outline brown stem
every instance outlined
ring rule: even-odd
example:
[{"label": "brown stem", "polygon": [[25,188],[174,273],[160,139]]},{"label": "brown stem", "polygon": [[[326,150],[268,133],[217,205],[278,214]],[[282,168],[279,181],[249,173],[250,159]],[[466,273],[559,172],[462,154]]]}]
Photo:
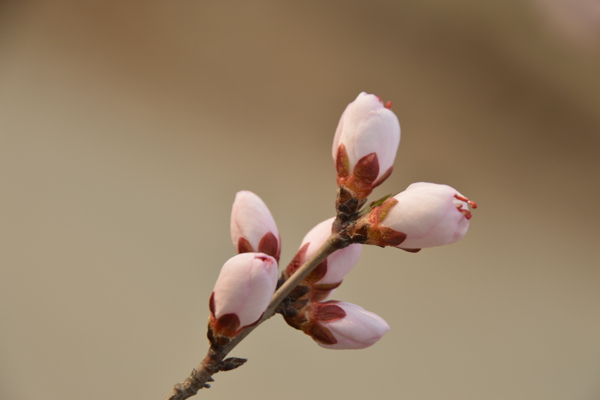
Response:
[{"label": "brown stem", "polygon": [[208,383],[212,381],[212,375],[222,370],[229,370],[243,364],[246,360],[240,359],[224,359],[226,355],[259,325],[272,316],[279,305],[305,277],[309,275],[324,259],[337,250],[349,245],[338,233],[333,233],[315,254],[310,258],[276,291],[263,315],[257,324],[244,330],[227,344],[217,349],[211,348],[202,362],[193,370],[188,378],[180,384],[176,384],[165,400],[183,400],[195,395],[197,391],[205,387],[211,387]]}]

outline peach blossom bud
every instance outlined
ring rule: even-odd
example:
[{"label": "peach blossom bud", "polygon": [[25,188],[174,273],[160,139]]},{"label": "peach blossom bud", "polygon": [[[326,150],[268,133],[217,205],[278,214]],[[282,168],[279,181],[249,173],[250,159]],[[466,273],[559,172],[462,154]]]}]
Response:
[{"label": "peach blossom bud", "polygon": [[[344,277],[357,262],[362,250],[362,245],[358,244],[353,244],[345,248],[338,250],[330,255],[313,270],[302,283],[311,288],[310,300],[319,301],[326,299],[331,291],[340,285]],[[318,249],[325,243],[330,236],[332,231],[332,224],[336,218],[331,218],[320,223],[311,229],[305,236],[295,257],[285,269],[284,275],[287,280],[306,260],[313,256]]]},{"label": "peach blossom bud", "polygon": [[324,303],[313,303],[308,307],[307,316],[310,322],[303,327],[303,331],[314,339],[319,346],[330,349],[361,349],[371,346],[381,338],[391,327],[380,317],[354,304],[336,301],[329,301]]},{"label": "peach blossom bud", "polygon": [[221,270],[210,299],[210,307],[211,315],[209,323],[215,336],[225,336],[232,337],[237,335],[245,328],[252,325],[258,321],[266,309],[275,290],[277,282],[277,263],[274,258],[262,253],[243,253],[233,257],[224,264]]},{"label": "peach blossom bud", "polygon": [[361,92],[355,101],[349,104],[342,115],[335,134],[332,152],[336,167],[338,185],[343,185],[352,192],[357,198],[362,199],[366,198],[374,188],[381,184],[392,172],[394,161],[400,140],[400,127],[397,117],[391,110],[391,102],[388,102],[385,107],[377,96]]},{"label": "peach blossom bud", "polygon": [[411,251],[416,251],[422,248],[438,246],[454,243],[463,237],[468,230],[471,213],[468,207],[477,208],[476,203],[467,199],[450,186],[430,183],[421,182],[412,184],[404,191],[387,200],[380,206],[372,210],[367,217],[369,223],[367,244],[390,245]]},{"label": "peach blossom bud", "polygon": [[230,226],[232,242],[238,253],[255,252],[261,252],[269,255],[279,261],[281,247],[281,243],[276,224],[269,210],[263,201],[255,194],[249,191],[241,191],[236,194],[232,209]]}]

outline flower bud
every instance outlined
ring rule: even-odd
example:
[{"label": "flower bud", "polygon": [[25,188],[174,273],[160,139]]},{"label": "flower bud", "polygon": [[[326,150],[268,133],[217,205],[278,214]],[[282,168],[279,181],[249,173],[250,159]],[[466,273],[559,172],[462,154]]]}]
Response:
[{"label": "flower bud", "polygon": [[349,104],[342,115],[335,134],[332,153],[336,165],[338,186],[342,185],[352,192],[356,198],[364,199],[391,174],[400,139],[400,127],[397,117],[391,110],[391,102],[387,103],[385,107],[377,96],[361,92],[355,101]]},{"label": "flower bud", "polygon": [[209,325],[212,329],[214,336],[222,336],[233,337],[240,333],[243,329],[258,322],[268,305],[275,290],[277,282],[277,264],[274,258],[262,253],[245,253],[234,256],[223,265],[211,296],[209,305],[211,313]]},{"label": "flower bud", "polygon": [[371,346],[381,338],[390,328],[385,320],[373,313],[369,312],[358,306],[350,303],[335,301],[330,301],[323,303],[312,303],[308,308],[306,315],[309,322],[302,327],[303,331],[314,339],[319,346],[330,349],[361,349]]},{"label": "flower bud", "polygon": [[422,248],[438,246],[454,243],[463,237],[468,230],[471,213],[468,207],[477,208],[476,203],[467,199],[450,186],[430,183],[421,182],[412,184],[404,191],[387,200],[380,206],[372,210],[365,218],[368,222],[367,244],[373,244],[383,246],[395,246],[410,251],[417,251]]},{"label": "flower bud", "polygon": [[[345,248],[336,251],[330,255],[322,262],[303,280],[302,284],[310,287],[309,299],[313,301],[321,301],[328,297],[331,291],[339,286],[345,276],[357,262],[362,250],[362,245],[358,244],[353,244]],[[332,224],[336,218],[331,218],[320,223],[314,227],[307,233],[302,242],[299,249],[294,258],[286,268],[284,272],[284,278],[288,278],[327,241],[331,234],[332,230]]]},{"label": "flower bud", "polygon": [[261,252],[269,255],[279,261],[281,247],[281,243],[278,231],[274,220],[269,210],[263,201],[255,194],[249,191],[241,191],[236,194],[232,209],[230,226],[232,242],[238,253],[255,252]]}]

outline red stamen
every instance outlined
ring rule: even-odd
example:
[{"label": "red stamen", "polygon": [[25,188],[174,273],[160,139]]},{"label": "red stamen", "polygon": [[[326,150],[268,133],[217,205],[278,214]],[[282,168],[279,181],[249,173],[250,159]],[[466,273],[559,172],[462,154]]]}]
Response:
[{"label": "red stamen", "polygon": [[468,202],[468,198],[467,198],[464,196],[457,194],[455,194],[454,197],[459,200],[466,202]]},{"label": "red stamen", "polygon": [[462,206],[463,205],[456,205],[457,209],[464,215],[467,220],[470,220],[472,216],[471,212],[467,209],[463,209]]},{"label": "red stamen", "polygon": [[385,108],[390,109],[391,111],[392,104],[391,100],[390,102],[389,100],[386,104],[385,102]]},{"label": "red stamen", "polygon": [[381,97],[377,95],[376,96],[381,103],[383,104],[383,101]]},{"label": "red stamen", "polygon": [[465,202],[474,209],[478,208],[477,207],[477,203],[474,201],[470,200],[464,196],[456,194],[453,196],[457,199]]}]

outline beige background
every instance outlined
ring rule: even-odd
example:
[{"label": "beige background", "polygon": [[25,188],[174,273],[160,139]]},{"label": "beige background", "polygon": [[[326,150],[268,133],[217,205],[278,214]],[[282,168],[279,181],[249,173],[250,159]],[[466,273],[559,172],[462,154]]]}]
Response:
[{"label": "beige background", "polygon": [[207,302],[221,264],[234,254],[228,233],[230,207],[236,191],[248,188],[261,196],[274,214],[284,241],[283,262],[289,261],[306,231],[332,214],[335,188],[330,148],[336,124],[346,104],[363,90],[393,101],[403,132],[394,175],[374,194],[397,192],[416,180],[451,184],[480,204],[467,236],[457,244],[411,254],[393,249],[368,248],[336,296],[384,316],[393,329],[374,347],[359,351],[326,351],[275,317],[259,328],[232,355],[250,358],[246,367],[218,375],[212,389],[200,393],[206,399],[350,399],[597,400],[600,396],[600,211],[600,29],[593,10],[576,14],[522,0],[496,2],[431,0],[422,2],[222,1],[60,1],[0,2],[0,398],[15,400],[96,399],[161,399],[200,361],[206,350]]}]

